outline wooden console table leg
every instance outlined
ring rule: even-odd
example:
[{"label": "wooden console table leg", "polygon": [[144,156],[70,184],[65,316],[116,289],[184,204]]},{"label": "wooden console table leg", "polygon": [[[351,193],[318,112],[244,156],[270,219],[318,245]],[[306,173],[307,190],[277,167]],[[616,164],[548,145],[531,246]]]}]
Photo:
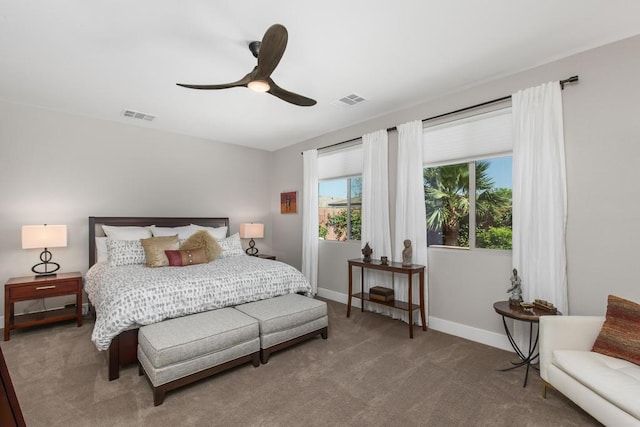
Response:
[{"label": "wooden console table leg", "polygon": [[422,326],[423,331],[427,331],[427,326],[425,312],[425,303],[424,292],[425,294],[424,285],[425,285],[424,280],[424,270],[423,270],[419,273],[420,289],[420,307]]},{"label": "wooden console table leg", "polygon": [[413,306],[412,299],[412,278],[413,274],[409,273],[411,274],[408,274],[408,298],[409,318],[409,322],[410,338],[413,338],[413,311],[412,304]]},{"label": "wooden console table leg", "polygon": [[350,264],[348,267],[349,270],[348,275],[348,297],[347,314],[347,318],[349,318],[352,304],[352,267]]},{"label": "wooden console table leg", "polygon": [[362,295],[361,302],[361,312],[364,312],[364,271],[364,267],[361,267],[361,297]]}]

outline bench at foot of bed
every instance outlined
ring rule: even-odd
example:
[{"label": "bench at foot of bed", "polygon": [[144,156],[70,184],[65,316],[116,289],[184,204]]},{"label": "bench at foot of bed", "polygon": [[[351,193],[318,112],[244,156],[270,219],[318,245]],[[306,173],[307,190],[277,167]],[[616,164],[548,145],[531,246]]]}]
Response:
[{"label": "bench at foot of bed", "polygon": [[252,362],[255,367],[259,366],[260,343],[258,321],[232,308],[220,309],[168,320],[158,323],[141,327],[139,331],[137,352],[140,375],[146,374],[151,383],[155,407],[163,403],[166,392],[245,363]]}]

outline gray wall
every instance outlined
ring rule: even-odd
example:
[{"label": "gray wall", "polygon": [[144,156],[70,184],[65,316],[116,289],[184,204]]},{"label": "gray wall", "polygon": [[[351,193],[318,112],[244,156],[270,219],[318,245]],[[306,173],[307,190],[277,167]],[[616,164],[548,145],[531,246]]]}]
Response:
[{"label": "gray wall", "polygon": [[[581,82],[567,87],[563,93],[568,190],[568,230],[567,234],[569,305],[571,314],[603,314],[606,309],[606,298],[609,293],[640,301],[640,290],[635,269],[640,231],[634,224],[640,216],[640,200],[636,197],[637,169],[640,162],[640,121],[637,117],[640,93],[637,77],[640,73],[640,37],[633,37],[507,77],[501,78],[345,129],[274,152],[273,191],[302,188],[302,171],[301,150],[321,147],[412,120],[428,117],[510,94],[518,90],[578,74]],[[457,331],[487,343],[500,344],[498,337],[504,335],[500,319],[492,310],[492,302],[507,299],[511,261],[510,253],[475,250],[436,249],[430,251],[428,268],[429,306],[432,326],[446,331]],[[343,300],[347,292],[347,258],[360,257],[360,243],[321,242],[319,266],[319,288],[330,297]],[[294,219],[273,214],[274,242],[280,257],[297,266],[301,264],[301,215]],[[390,181],[391,201],[395,199],[395,179]],[[392,151],[389,162],[394,162],[395,155]],[[390,142],[390,150],[395,150],[395,145]]]},{"label": "gray wall", "polygon": [[[271,252],[270,196],[271,156],[269,152],[183,136],[137,127],[0,102],[0,283],[5,283],[9,277],[31,275],[31,266],[38,262],[39,249],[21,250],[21,226],[31,224],[66,224],[68,228],[68,247],[52,249],[54,260],[61,264],[61,270],[86,272],[88,264],[88,216],[230,216],[231,232],[237,232],[242,221],[265,222],[265,238],[256,243],[265,254]],[[32,304],[22,304],[17,311],[41,309],[40,301]],[[60,301],[52,301],[48,306],[54,306]]]}]

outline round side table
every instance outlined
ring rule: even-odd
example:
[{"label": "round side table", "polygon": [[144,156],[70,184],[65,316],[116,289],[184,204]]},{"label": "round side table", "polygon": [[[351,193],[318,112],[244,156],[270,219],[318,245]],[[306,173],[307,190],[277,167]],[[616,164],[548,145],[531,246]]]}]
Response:
[{"label": "round side table", "polygon": [[[539,323],[540,316],[549,315],[562,315],[559,311],[553,312],[535,307],[530,309],[526,309],[520,306],[511,306],[507,300],[494,303],[493,307],[496,312],[501,315],[506,334],[509,341],[514,350],[520,359],[520,362],[511,362],[513,366],[500,370],[503,371],[508,371],[519,367],[526,366],[526,372],[523,387],[526,387],[527,383],[530,365],[538,358],[539,354],[536,350],[539,336],[537,329],[536,331],[535,342],[533,336],[533,324]],[[506,320],[507,317],[519,321],[528,322],[530,327],[529,330],[529,349],[527,353],[523,352],[519,347],[515,341],[507,325]]]}]

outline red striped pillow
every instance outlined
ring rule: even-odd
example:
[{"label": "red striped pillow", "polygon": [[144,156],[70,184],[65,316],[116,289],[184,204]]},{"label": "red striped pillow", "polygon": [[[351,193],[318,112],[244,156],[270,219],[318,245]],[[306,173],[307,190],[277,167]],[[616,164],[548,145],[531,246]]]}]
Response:
[{"label": "red striped pillow", "polygon": [[640,365],[640,304],[615,296],[609,294],[607,308],[606,319],[598,336],[593,346],[593,351],[632,362]]},{"label": "red striped pillow", "polygon": [[185,266],[206,263],[208,262],[205,250],[204,248],[196,248],[198,249],[178,250],[164,250],[169,262],[169,266]]}]

